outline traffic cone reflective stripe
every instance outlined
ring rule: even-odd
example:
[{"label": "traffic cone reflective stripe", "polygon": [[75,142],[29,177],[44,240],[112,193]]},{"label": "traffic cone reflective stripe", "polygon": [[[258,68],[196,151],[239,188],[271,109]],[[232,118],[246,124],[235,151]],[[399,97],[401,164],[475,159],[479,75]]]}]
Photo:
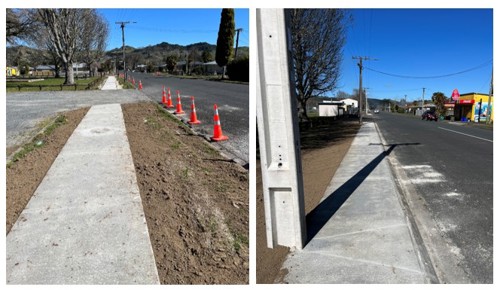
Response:
[{"label": "traffic cone reflective stripe", "polygon": [[181,115],[186,113],[182,110],[182,108],[180,96],[180,94],[178,90],[177,92],[177,104],[175,114],[177,115]]},{"label": "traffic cone reflective stripe", "polygon": [[214,108],[215,112],[214,119],[214,134],[211,138],[212,141],[221,141],[228,140],[228,137],[223,135],[220,121],[219,116],[217,105],[215,103]]},{"label": "traffic cone reflective stripe", "polygon": [[189,124],[199,124],[201,123],[197,118],[195,106],[194,97],[195,96],[191,96],[192,103],[191,106],[191,112]]},{"label": "traffic cone reflective stripe", "polygon": [[165,88],[163,85],[162,94],[162,99],[161,103],[164,105],[168,104],[167,103],[167,101]]},{"label": "traffic cone reflective stripe", "polygon": [[168,88],[168,95],[166,107],[169,108],[174,108],[174,106],[172,102],[170,88]]}]

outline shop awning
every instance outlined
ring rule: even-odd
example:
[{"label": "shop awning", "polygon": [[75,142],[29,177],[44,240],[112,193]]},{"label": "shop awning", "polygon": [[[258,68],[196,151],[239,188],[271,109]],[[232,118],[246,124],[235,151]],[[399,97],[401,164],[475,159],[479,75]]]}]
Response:
[{"label": "shop awning", "polygon": [[467,104],[471,105],[474,104],[475,101],[473,100],[460,100],[459,99],[458,104]]}]

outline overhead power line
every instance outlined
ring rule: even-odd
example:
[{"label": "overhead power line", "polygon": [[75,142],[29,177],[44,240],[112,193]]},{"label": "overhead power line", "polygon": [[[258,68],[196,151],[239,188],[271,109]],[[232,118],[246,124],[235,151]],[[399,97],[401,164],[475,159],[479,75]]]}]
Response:
[{"label": "overhead power line", "polygon": [[371,71],[390,76],[395,77],[403,78],[424,79],[443,78],[457,75],[465,73],[482,68],[483,67],[488,66],[491,62],[492,64],[492,59],[490,60],[477,66],[461,71],[453,73],[443,75],[431,76],[414,76],[402,75],[384,72],[373,69],[369,67],[363,67]]}]

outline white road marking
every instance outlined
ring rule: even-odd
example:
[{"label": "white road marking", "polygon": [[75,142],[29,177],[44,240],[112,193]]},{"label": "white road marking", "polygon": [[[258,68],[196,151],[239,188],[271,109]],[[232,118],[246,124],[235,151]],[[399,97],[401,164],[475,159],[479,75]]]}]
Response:
[{"label": "white road marking", "polygon": [[401,167],[406,171],[411,183],[415,184],[434,183],[439,183],[445,181],[444,176],[440,173],[436,171],[429,165],[406,165]]},{"label": "white road marking", "polygon": [[440,129],[441,129],[452,132],[463,135],[474,138],[486,141],[493,142],[493,140],[491,140],[483,138],[468,134],[460,132],[453,130],[448,129],[441,127],[437,127]]}]

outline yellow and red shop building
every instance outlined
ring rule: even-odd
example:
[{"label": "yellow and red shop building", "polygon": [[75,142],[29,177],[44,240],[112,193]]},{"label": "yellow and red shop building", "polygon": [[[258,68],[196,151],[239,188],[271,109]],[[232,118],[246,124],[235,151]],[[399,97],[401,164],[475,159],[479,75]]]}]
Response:
[{"label": "yellow and red shop building", "polygon": [[495,120],[494,119],[493,102],[494,99],[492,95],[489,106],[488,108],[488,103],[489,95],[485,94],[475,93],[469,93],[465,94],[461,94],[458,100],[452,103],[446,103],[445,106],[449,112],[450,111],[453,110],[454,114],[453,113],[455,121],[474,122],[485,122],[489,113],[491,112],[491,121]]}]

